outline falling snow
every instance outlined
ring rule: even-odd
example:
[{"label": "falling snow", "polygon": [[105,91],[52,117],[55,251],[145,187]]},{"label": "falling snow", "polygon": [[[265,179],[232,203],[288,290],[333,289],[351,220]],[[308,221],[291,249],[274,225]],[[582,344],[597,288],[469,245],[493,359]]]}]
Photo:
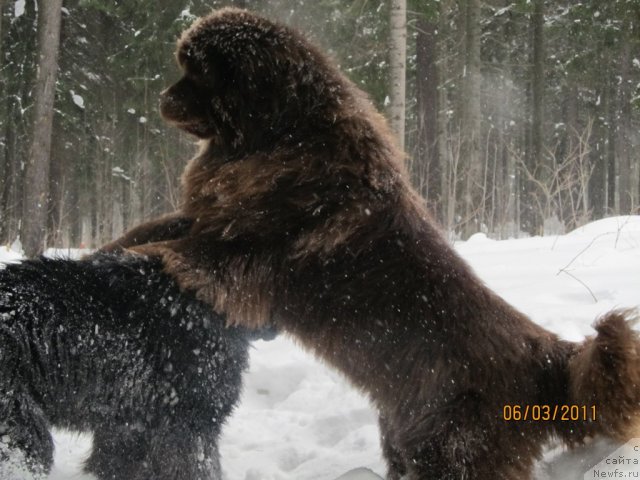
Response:
[{"label": "falling snow", "polygon": [[77,94],[72,90],[70,90],[70,95],[71,93],[72,100],[76,106],[77,105],[79,108],[83,109],[85,108],[84,99],[83,97]]},{"label": "falling snow", "polygon": [[25,11],[25,6],[26,0],[17,0],[14,5],[14,17],[17,18],[23,15]]}]

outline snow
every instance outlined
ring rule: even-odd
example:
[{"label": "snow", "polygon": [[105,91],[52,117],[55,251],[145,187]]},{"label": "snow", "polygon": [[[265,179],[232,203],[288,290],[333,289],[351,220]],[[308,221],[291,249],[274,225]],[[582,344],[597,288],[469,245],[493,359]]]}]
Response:
[{"label": "snow", "polygon": [[509,5],[506,7],[504,7],[497,10],[494,14],[495,17],[498,17],[504,15],[504,14],[509,12],[513,9],[513,5]]},{"label": "snow", "polygon": [[24,253],[23,247],[20,239],[18,236],[12,243],[10,247],[5,247],[5,248],[7,255],[10,255],[17,256],[17,258],[20,258]]},{"label": "snow", "polygon": [[[367,480],[375,478],[368,470],[384,475],[384,465],[380,455],[376,417],[364,396],[350,387],[347,381],[303,351],[291,340],[282,336],[271,342],[256,342],[251,355],[251,369],[246,375],[242,402],[228,421],[221,440],[222,465],[228,480],[333,480],[348,472],[341,480]],[[543,326],[570,340],[579,340],[593,332],[591,325],[596,317],[613,308],[637,306],[640,300],[640,216],[610,218],[594,222],[564,235],[500,241],[489,240],[481,233],[467,242],[458,242],[454,246],[488,285]],[[537,478],[541,480],[581,480],[590,460],[594,464],[616,448],[611,443],[600,441],[569,453],[565,448],[550,446],[537,468]],[[90,436],[56,431],[56,465],[48,480],[93,480],[80,472],[80,465],[90,446]],[[15,261],[20,255],[1,246],[0,261]],[[65,252],[52,251],[56,256]]]},{"label": "snow", "polygon": [[184,21],[192,21],[196,18],[197,18],[194,14],[190,12],[189,8],[186,8],[180,13],[179,18],[183,20]]},{"label": "snow", "polygon": [[81,109],[84,109],[85,107],[84,101],[83,97],[75,93],[74,90],[70,90],[70,92],[72,99],[73,103]]},{"label": "snow", "polygon": [[127,175],[125,170],[118,166],[116,166],[112,168],[112,176],[116,177],[121,178],[132,183],[135,183],[131,177]]},{"label": "snow", "polygon": [[350,471],[345,474],[340,476],[337,480],[371,480],[382,479],[373,472],[369,469],[362,468],[358,468]]},{"label": "snow", "polygon": [[26,0],[17,0],[14,5],[14,18],[17,18],[23,15],[25,11],[25,8]]}]

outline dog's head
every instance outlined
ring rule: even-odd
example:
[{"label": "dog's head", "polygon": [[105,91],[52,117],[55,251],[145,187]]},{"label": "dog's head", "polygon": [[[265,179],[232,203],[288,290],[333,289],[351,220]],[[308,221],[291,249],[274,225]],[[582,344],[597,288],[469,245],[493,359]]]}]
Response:
[{"label": "dog's head", "polygon": [[274,144],[288,137],[296,137],[296,132],[302,129],[318,128],[341,102],[345,83],[344,77],[311,45],[299,34],[291,29],[240,9],[222,9],[198,20],[178,40],[176,58],[184,75],[178,82],[164,91],[161,97],[161,112],[166,119],[186,131],[204,139],[209,139],[227,149],[254,149]]}]

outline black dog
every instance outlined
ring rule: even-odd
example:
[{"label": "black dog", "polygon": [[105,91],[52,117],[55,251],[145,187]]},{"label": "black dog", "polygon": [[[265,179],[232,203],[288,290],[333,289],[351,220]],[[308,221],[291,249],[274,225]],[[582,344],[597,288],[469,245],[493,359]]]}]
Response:
[{"label": "black dog", "polygon": [[241,376],[248,363],[249,332],[238,328],[226,328],[222,319],[188,293],[181,293],[173,281],[165,274],[159,261],[139,256],[99,254],[88,260],[41,259],[12,265],[0,271],[0,476],[3,480],[21,478],[25,469],[37,476],[46,473],[52,465],[54,448],[49,430],[50,425],[94,433],[93,449],[84,469],[102,479],[157,480],[212,480],[221,478],[217,442],[223,423],[237,402],[241,387]]}]

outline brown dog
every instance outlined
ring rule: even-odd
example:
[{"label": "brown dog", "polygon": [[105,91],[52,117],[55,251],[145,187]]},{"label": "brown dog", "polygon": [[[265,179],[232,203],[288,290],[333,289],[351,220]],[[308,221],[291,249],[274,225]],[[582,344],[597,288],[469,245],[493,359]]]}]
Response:
[{"label": "brown dog", "polygon": [[[293,30],[240,10],[224,9],[197,21],[178,41],[177,58],[185,76],[162,95],[162,114],[171,122],[202,139],[202,149],[184,173],[184,204],[180,213],[136,229],[108,248],[136,246],[131,251],[163,258],[166,271],[235,324],[256,327],[272,322],[340,371],[368,395],[380,413],[383,447],[391,479],[527,479],[543,442],[555,433],[571,445],[599,433],[623,440],[631,436],[640,407],[640,342],[628,322],[630,314],[614,311],[596,323],[597,336],[579,344],[562,341],[529,320],[486,287],[452,249],[428,217],[423,203],[406,180],[402,153],[398,151],[383,120],[364,95],[317,50]],[[578,406],[581,418],[564,421],[565,406]],[[520,421],[506,421],[502,414],[520,411]]]}]

